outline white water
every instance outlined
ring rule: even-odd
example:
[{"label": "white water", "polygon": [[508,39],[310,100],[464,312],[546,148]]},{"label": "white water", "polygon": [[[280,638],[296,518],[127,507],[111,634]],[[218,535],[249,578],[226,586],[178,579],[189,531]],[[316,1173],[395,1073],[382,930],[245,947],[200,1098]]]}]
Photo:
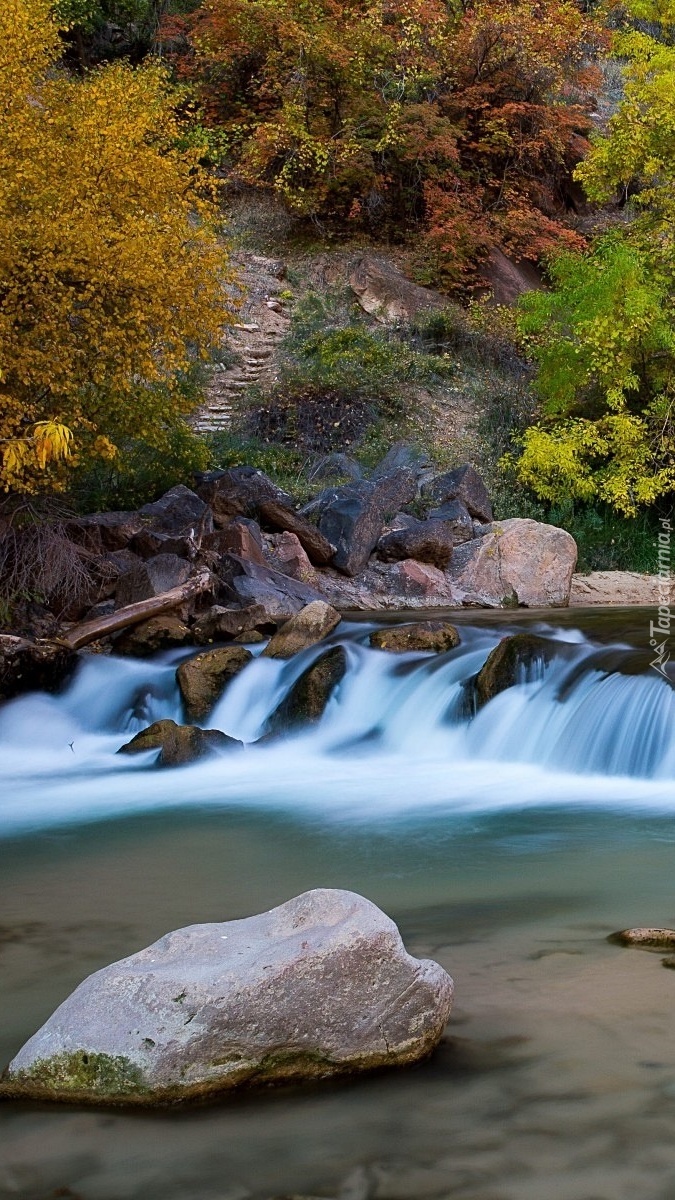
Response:
[{"label": "white water", "polygon": [[502,634],[495,630],[463,627],[461,647],[447,655],[392,655],[367,647],[368,625],[342,626],[329,642],[346,645],[350,668],[317,728],[269,746],[250,745],[263,733],[268,718],[300,673],[327,647],[325,643],[286,663],[257,658],[232,683],[206,723],[248,743],[246,750],[171,771],[155,771],[151,755],[126,759],[115,753],[137,730],[162,717],[183,718],[174,673],[180,652],[153,662],[86,655],[69,690],[57,697],[33,693],[0,709],[0,835],[163,808],[202,806],[294,809],[335,819],[366,822],[394,815],[413,816],[431,810],[466,813],[557,804],[612,805],[670,811],[675,807],[675,693],[657,674],[627,675],[597,667],[597,647],[576,631],[539,628],[560,643],[560,655],[547,667],[540,663],[516,686],[498,696],[473,718],[467,717],[463,684],[477,671]]}]

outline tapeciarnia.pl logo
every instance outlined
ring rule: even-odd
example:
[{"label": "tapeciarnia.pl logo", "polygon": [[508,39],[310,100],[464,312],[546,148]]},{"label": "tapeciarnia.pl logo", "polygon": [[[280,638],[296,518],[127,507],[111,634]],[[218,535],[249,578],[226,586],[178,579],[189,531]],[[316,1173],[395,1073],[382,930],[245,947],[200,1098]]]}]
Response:
[{"label": "tapeciarnia.pl logo", "polygon": [[655,651],[655,657],[649,666],[665,679],[669,680],[666,668],[670,660],[669,642],[673,615],[671,608],[671,590],[672,586],[671,555],[672,523],[669,518],[662,518],[659,523],[661,527],[656,545],[658,553],[658,620],[650,622],[650,645]]}]

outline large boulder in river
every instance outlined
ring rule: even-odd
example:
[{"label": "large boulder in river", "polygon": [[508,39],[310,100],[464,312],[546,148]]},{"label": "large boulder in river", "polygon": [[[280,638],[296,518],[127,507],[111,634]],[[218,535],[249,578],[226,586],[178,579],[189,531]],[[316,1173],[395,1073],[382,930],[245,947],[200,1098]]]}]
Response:
[{"label": "large boulder in river", "polygon": [[277,658],[289,658],[303,650],[321,641],[336,628],[341,619],[340,613],[324,601],[313,601],[282,626],[272,638],[263,652],[263,656]]},{"label": "large boulder in river", "polygon": [[556,643],[539,635],[528,633],[520,633],[505,638],[492,650],[474,681],[473,688],[477,707],[481,707],[503,691],[521,682],[525,682],[536,664],[545,665],[556,655]]},{"label": "large boulder in river", "polygon": [[318,724],[335,689],[343,678],[347,670],[347,656],[343,646],[338,646],[326,652],[307,668],[292,686],[284,699],[268,719],[266,735],[295,731],[303,726]]},{"label": "large boulder in river", "polygon": [[398,653],[418,651],[444,653],[458,646],[460,639],[457,629],[450,623],[438,619],[385,627],[370,633],[369,642],[372,648]]},{"label": "large boulder in river", "polygon": [[183,701],[186,718],[190,721],[201,721],[206,718],[224,691],[227,685],[252,659],[251,653],[242,646],[226,646],[203,652],[180,664],[176,673],[176,677]]},{"label": "large boulder in river", "polygon": [[414,498],[416,489],[415,473],[404,466],[386,476],[370,481],[360,481],[335,489],[326,499],[319,520],[319,530],[336,549],[332,564],[347,576],[355,576],[364,568],[382,533],[386,520]]},{"label": "large boulder in river", "polygon": [[128,743],[121,747],[118,752],[131,755],[152,751],[160,751],[155,764],[164,767],[171,767],[184,765],[214,754],[242,748],[242,743],[218,730],[209,729],[205,730],[192,725],[179,725],[169,718],[155,722],[140,732]]},{"label": "large boulder in river", "polygon": [[459,598],[464,604],[493,607],[562,607],[568,604],[572,579],[577,557],[576,543],[570,534],[557,527],[527,519],[515,518],[492,524],[488,533],[456,547],[450,565],[449,574]]},{"label": "large boulder in river", "polygon": [[447,568],[452,555],[455,539],[452,525],[440,520],[428,520],[424,521],[413,521],[404,528],[396,529],[384,534],[378,541],[376,551],[378,557],[383,561],[401,561],[409,559],[430,564],[442,570]]},{"label": "large boulder in river", "polygon": [[11,1061],[0,1082],[0,1094],[11,1097],[103,1104],[150,1105],[201,1098],[240,1086],[307,1080],[414,1062],[431,1052],[440,1039],[452,1008],[453,981],[435,961],[414,959],[406,951],[395,923],[373,904],[353,892],[317,888],[260,915],[221,923],[198,924],[169,933],[152,945],[87,977]]}]

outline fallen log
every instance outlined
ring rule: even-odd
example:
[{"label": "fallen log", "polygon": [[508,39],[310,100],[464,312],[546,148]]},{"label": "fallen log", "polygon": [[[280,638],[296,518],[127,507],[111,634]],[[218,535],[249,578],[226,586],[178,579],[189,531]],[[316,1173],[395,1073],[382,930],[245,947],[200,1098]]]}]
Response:
[{"label": "fallen log", "polygon": [[101,637],[104,637],[152,617],[174,609],[187,600],[208,590],[212,585],[212,574],[206,569],[202,569],[194,576],[182,584],[156,596],[125,606],[114,612],[73,626],[57,639],[59,643],[73,650],[77,650]]}]

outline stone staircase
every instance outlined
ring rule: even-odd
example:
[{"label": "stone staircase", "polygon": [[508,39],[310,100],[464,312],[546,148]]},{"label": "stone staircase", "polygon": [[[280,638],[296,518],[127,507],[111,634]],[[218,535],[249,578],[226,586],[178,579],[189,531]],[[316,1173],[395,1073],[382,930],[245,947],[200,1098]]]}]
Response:
[{"label": "stone staircase", "polygon": [[239,311],[240,320],[231,328],[226,337],[227,364],[213,364],[205,392],[205,402],[194,418],[193,425],[197,432],[216,432],[227,428],[242,405],[245,394],[254,386],[263,386],[274,382],[278,348],[290,325],[290,318],[279,295],[284,289],[283,280],[285,268],[283,263],[253,255],[242,256],[235,264],[239,274],[239,282],[244,298]]}]

